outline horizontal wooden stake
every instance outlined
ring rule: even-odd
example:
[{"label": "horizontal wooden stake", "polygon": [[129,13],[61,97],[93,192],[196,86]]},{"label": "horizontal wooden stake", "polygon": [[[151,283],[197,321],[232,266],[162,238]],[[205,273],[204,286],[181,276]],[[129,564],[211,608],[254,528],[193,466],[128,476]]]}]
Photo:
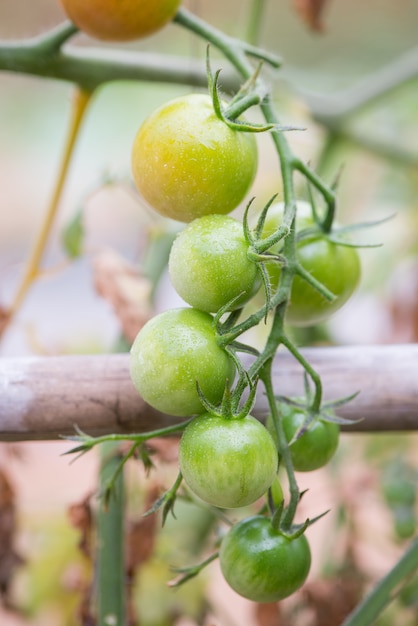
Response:
[{"label": "horizontal wooden stake", "polygon": [[[136,393],[129,376],[129,355],[114,355],[7,358],[0,359],[0,440],[7,441],[57,439],[61,436],[73,434],[75,425],[93,436],[112,433],[143,432],[175,423],[178,419],[158,412],[148,406]],[[418,430],[418,344],[403,345],[324,347],[303,349],[303,354],[320,375],[323,382],[325,399],[336,399],[360,391],[359,396],[337,411],[343,417],[363,420],[345,429],[353,432],[394,431]],[[277,394],[291,396],[301,394],[303,387],[302,369],[289,353],[279,351],[274,362],[274,381]],[[253,414],[262,420],[266,416],[268,408],[261,384]]]}]

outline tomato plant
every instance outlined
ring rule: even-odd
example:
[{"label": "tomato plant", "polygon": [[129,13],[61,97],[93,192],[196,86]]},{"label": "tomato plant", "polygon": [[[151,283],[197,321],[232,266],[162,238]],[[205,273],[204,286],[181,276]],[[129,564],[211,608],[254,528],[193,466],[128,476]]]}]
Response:
[{"label": "tomato plant", "polygon": [[[316,324],[327,319],[344,305],[353,293],[358,285],[361,272],[359,256],[357,250],[350,245],[338,244],[330,240],[327,234],[319,231],[299,240],[297,244],[297,260],[312,276],[326,287],[335,297],[332,301],[328,300],[303,278],[298,275],[294,276],[286,318],[287,322],[296,326],[307,326]],[[283,203],[278,203],[269,209],[263,233],[266,237],[274,232],[282,222],[284,207]],[[296,226],[299,231],[314,227],[315,223],[312,218],[310,204],[303,202],[298,202]],[[279,264],[272,261],[266,264],[273,289],[277,289],[281,273]],[[280,251],[281,243],[272,247],[271,252],[276,253]]]},{"label": "tomato plant", "polygon": [[231,528],[222,540],[220,552],[220,564],[223,575],[230,586],[240,595],[256,602],[276,602],[290,596],[303,585],[309,573],[311,562],[311,556],[308,542],[304,534],[294,538],[288,538],[274,527],[271,520],[263,516],[254,516],[240,521]]},{"label": "tomato plant", "polygon": [[[361,269],[356,249],[342,239],[334,220],[336,189],[294,154],[284,132],[295,128],[281,126],[275,110],[276,100],[264,80],[267,67],[278,70],[281,60],[254,44],[263,2],[252,1],[254,29],[248,30],[248,43],[228,36],[180,6],[180,0],[82,2],[63,0],[63,5],[73,23],[86,33],[101,39],[127,40],[152,34],[171,19],[207,44],[206,66],[187,75],[183,60],[135,51],[134,60],[123,55],[60,49],[77,32],[73,24],[67,22],[43,36],[22,44],[2,45],[2,69],[73,81],[76,86],[75,105],[61,168],[44,222],[11,307],[0,314],[7,324],[16,314],[33,279],[40,274],[42,255],[55,214],[80,124],[95,88],[111,80],[128,78],[186,84],[196,90],[207,84],[208,94],[190,94],[165,103],[145,120],[134,139],[131,157],[133,179],[145,202],[163,216],[189,224],[177,238],[170,253],[169,270],[175,288],[191,307],[158,314],[139,331],[130,353],[131,379],[143,399],[157,409],[174,416],[198,416],[191,420],[136,434],[93,437],[77,431],[73,452],[81,453],[106,442],[105,458],[122,436],[132,446],[122,459],[119,449],[101,479],[105,494],[122,487],[123,467],[127,459],[140,457],[148,469],[152,464],[145,442],[156,437],[182,433],[179,454],[180,471],[172,488],[157,499],[150,512],[162,509],[164,522],[183,480],[198,498],[215,507],[234,508],[251,505],[263,496],[258,515],[234,524],[223,539],[220,552],[221,567],[227,581],[240,595],[259,602],[274,602],[292,594],[304,583],[310,568],[310,550],[304,531],[322,515],[295,524],[301,496],[295,471],[308,471],[324,466],[336,452],[339,436],[338,418],[331,412],[354,396],[324,402],[322,380],[297,345],[286,324],[311,325],[325,320],[345,303],[358,284]],[[272,139],[282,174],[277,187],[283,190],[284,203],[267,202],[254,228],[249,227],[247,209],[242,223],[228,217],[249,191],[257,171],[257,146],[254,132],[267,132]],[[101,611],[96,614],[124,624],[123,546],[120,540],[115,551],[98,560]],[[280,410],[277,400],[286,396],[286,389],[276,388],[275,357],[278,349],[287,350],[305,372],[305,397],[299,409]],[[409,536],[415,531],[413,485],[404,493],[404,504],[393,497],[393,484],[389,489],[400,536]],[[260,382],[263,386],[276,440],[250,415]],[[227,59],[233,71],[227,77],[229,101],[220,100],[219,70],[211,72],[210,46]],[[299,178],[308,185],[321,207],[321,216],[295,196]],[[331,147],[340,141],[336,121],[339,115],[331,115],[331,132],[319,161],[324,168]],[[260,335],[264,345],[245,343],[247,334],[268,319],[272,322]],[[244,306],[258,290],[263,277],[266,297],[259,306]],[[167,256],[158,257],[158,269],[144,272],[155,287]],[[122,537],[122,498],[115,499],[117,536]],[[279,459],[286,473],[288,490],[284,496],[276,471]],[[263,122],[250,124],[245,115],[254,106]],[[116,554],[118,591],[105,575],[114,569]],[[82,215],[71,232],[80,244]],[[105,552],[114,542],[99,539],[98,544]],[[184,581],[202,569],[197,565],[185,573]],[[226,514],[216,511],[218,520],[230,523]],[[366,101],[354,97],[354,109]],[[316,120],[324,120],[328,115],[316,112]],[[79,255],[82,245],[72,246]],[[205,563],[218,556],[216,551]]]},{"label": "tomato plant", "polygon": [[178,221],[187,222],[207,214],[227,214],[237,207],[244,198],[252,183],[257,169],[257,148],[255,139],[252,134],[231,129],[225,122],[216,116],[210,96],[203,94],[189,94],[166,103],[152,113],[140,128],[134,142],[132,154],[132,172],[135,183],[139,191],[152,208],[163,215]]},{"label": "tomato plant", "polygon": [[173,18],[182,0],[129,0],[122,2],[115,0],[61,0],[62,5],[70,20],[82,31],[94,38],[110,41],[127,41],[147,36],[160,29]]},{"label": "tomato plant", "polygon": [[181,308],[164,312],[151,319],[138,334],[131,348],[130,370],[133,383],[143,399],[156,409],[174,416],[188,416],[204,412],[197,390],[198,382],[203,393],[211,402],[218,403],[222,398],[227,381],[232,382],[234,378],[234,365],[229,355],[217,344],[212,317],[207,313],[191,308]]},{"label": "tomato plant", "polygon": [[261,284],[256,264],[248,258],[248,244],[245,239],[241,223],[231,217],[216,214],[202,217],[191,222],[177,237],[173,244],[169,259],[169,271],[172,283],[180,296],[190,305],[208,312],[215,312],[232,300],[235,300],[229,309],[239,308],[255,294]]},{"label": "tomato plant", "polygon": [[339,440],[339,425],[320,418],[315,418],[307,427],[305,431],[302,430],[306,419],[306,414],[298,409],[283,407],[284,413],[282,418],[282,422],[287,441],[290,443],[290,452],[294,468],[297,471],[306,472],[315,470],[327,464],[334,455],[337,449]]},{"label": "tomato plant", "polygon": [[183,476],[190,489],[203,500],[217,507],[230,508],[242,507],[252,503],[263,495],[271,485],[276,475],[278,462],[277,449],[271,436],[264,426],[250,415],[239,418],[206,413],[194,419],[187,427],[182,436],[179,449],[179,465]]}]

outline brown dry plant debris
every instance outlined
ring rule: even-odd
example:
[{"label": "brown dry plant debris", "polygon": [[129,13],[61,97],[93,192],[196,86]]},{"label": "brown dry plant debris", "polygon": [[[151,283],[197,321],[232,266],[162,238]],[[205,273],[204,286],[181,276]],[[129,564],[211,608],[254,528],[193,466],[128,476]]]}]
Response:
[{"label": "brown dry plant debris", "polygon": [[140,271],[113,250],[107,249],[97,254],[93,260],[93,276],[96,292],[109,302],[120,322],[122,333],[128,342],[132,343],[139,331],[152,315],[152,308],[150,302],[152,285],[148,279],[142,275]]},{"label": "brown dry plant debris", "polygon": [[324,10],[328,0],[293,0],[293,6],[302,21],[313,31],[320,33],[324,32],[323,15]]},{"label": "brown dry plant debris", "polygon": [[93,519],[90,502],[91,494],[87,495],[81,502],[73,504],[68,507],[68,517],[71,525],[80,532],[80,538],[78,546],[80,550],[88,559],[92,553],[92,541]]},{"label": "brown dry plant debris", "polygon": [[22,558],[16,551],[14,547],[16,534],[16,518],[15,495],[14,491],[8,476],[5,470],[0,468],[0,594],[6,607],[11,607],[12,604],[9,592],[13,574],[15,569],[24,562]]},{"label": "brown dry plant debris", "polygon": [[284,615],[279,603],[266,603],[264,604],[257,604],[255,611],[255,617],[257,626],[292,626],[292,622]]}]

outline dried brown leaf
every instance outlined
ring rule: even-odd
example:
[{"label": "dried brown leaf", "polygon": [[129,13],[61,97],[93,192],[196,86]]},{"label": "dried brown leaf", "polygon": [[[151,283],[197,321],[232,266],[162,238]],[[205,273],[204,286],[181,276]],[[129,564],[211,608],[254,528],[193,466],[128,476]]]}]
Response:
[{"label": "dried brown leaf", "polygon": [[[154,550],[155,543],[158,526],[158,517],[154,515],[150,515],[139,519],[130,523],[127,534],[126,573],[131,580],[140,566],[150,558]],[[149,491],[147,495],[147,501],[145,505],[145,510],[149,509],[158,496],[159,490],[159,486],[153,486]]]},{"label": "dried brown leaf", "polygon": [[293,0],[293,4],[294,8],[304,23],[313,31],[320,33],[324,31],[323,14],[327,0]]},{"label": "dried brown leaf", "polygon": [[13,573],[17,566],[23,564],[24,560],[16,551],[14,546],[16,531],[16,521],[15,496],[13,488],[8,475],[5,470],[0,469],[0,593],[3,597],[5,605],[11,605],[11,601],[9,595],[9,590]]},{"label": "dried brown leaf", "polygon": [[6,329],[10,321],[11,315],[11,311],[1,306],[0,307],[0,338]]},{"label": "dried brown leaf", "polygon": [[291,626],[290,622],[287,619],[283,614],[278,603],[265,603],[261,604],[257,604],[255,611],[255,617],[257,626]]},{"label": "dried brown leaf", "polygon": [[418,260],[413,259],[401,264],[400,264],[390,282],[390,300],[388,303],[388,311],[389,317],[387,326],[388,328],[387,335],[384,339],[391,343],[401,343],[418,342]]},{"label": "dried brown leaf", "polygon": [[356,606],[362,597],[364,584],[364,577],[360,575],[356,575],[352,569],[332,579],[328,579],[318,580],[306,585],[302,592],[307,603],[313,612],[315,619],[312,626],[340,626]]},{"label": "dried brown leaf", "polygon": [[109,302],[120,322],[123,334],[129,343],[133,341],[139,331],[152,315],[152,310],[150,302],[151,288],[151,283],[141,272],[113,250],[105,250],[97,254],[93,261],[93,275],[95,288],[99,294]]},{"label": "dried brown leaf", "polygon": [[67,512],[70,524],[75,528],[80,531],[81,535],[79,542],[79,548],[84,555],[90,558],[92,553],[92,544],[93,518],[90,503],[91,494],[89,495],[80,502],[70,505]]}]

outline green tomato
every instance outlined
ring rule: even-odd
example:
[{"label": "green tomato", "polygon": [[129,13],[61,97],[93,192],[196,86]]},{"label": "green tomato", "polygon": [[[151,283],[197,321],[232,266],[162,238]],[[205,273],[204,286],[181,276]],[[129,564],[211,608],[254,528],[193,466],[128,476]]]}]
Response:
[{"label": "green tomato", "polygon": [[395,532],[398,539],[403,540],[411,538],[415,535],[417,526],[417,520],[414,509],[406,506],[396,506],[392,511]]},{"label": "green tomato", "polygon": [[132,154],[132,173],[137,188],[148,203],[161,215],[186,223],[207,214],[227,214],[237,207],[244,198],[254,179],[258,162],[256,141],[253,134],[233,130],[215,115],[211,98],[204,94],[191,94],[173,100],[163,105],[147,118],[139,130],[134,142]]},{"label": "green tomato", "polygon": [[211,315],[193,308],[181,308],[164,312],[151,319],[139,332],[131,348],[130,361],[131,378],[137,390],[144,400],[155,408],[165,413],[176,416],[188,416],[203,413],[204,409],[197,391],[197,381],[206,398],[215,405],[221,401],[227,381],[231,384],[234,378],[235,367],[231,358],[225,350],[218,345]]},{"label": "green tomato", "polygon": [[230,529],[222,541],[220,552],[220,564],[222,572],[228,584],[240,595],[255,602],[276,602],[290,596],[302,586],[308,575],[311,563],[311,557],[309,545],[306,537],[302,535],[294,539],[289,539],[274,528],[270,520],[262,516],[255,516],[240,521]]},{"label": "green tomato", "polygon": [[[334,455],[338,447],[340,430],[338,424],[325,421],[321,419],[314,419],[304,433],[291,443],[290,450],[293,466],[296,471],[305,472],[312,471],[326,465]],[[288,409],[282,417],[282,422],[287,441],[290,443],[303,424],[306,416],[303,412],[296,409],[290,409],[286,407]]]},{"label": "green tomato", "polygon": [[215,214],[205,216],[192,221],[175,239],[169,256],[169,270],[171,281],[177,292],[189,305],[208,312],[216,312],[234,298],[238,298],[230,309],[239,308],[255,294],[260,286],[260,279],[256,264],[248,258],[248,244],[245,239],[242,224],[229,216]]},{"label": "green tomato", "polygon": [[241,418],[226,418],[206,413],[195,418],[187,427],[182,436],[179,449],[179,463],[181,472],[187,484],[194,493],[207,503],[221,508],[236,508],[251,504],[265,493],[272,483],[276,475],[278,460],[277,450],[273,440],[266,428],[252,416]]},{"label": "green tomato", "polygon": [[[361,272],[359,256],[355,248],[333,243],[323,234],[319,233],[303,239],[297,243],[297,257],[302,266],[329,290],[335,297],[334,301],[329,301],[299,276],[295,276],[292,285],[290,300],[286,313],[286,319],[289,324],[296,326],[308,326],[316,324],[327,319],[344,305],[353,293],[358,285]],[[263,232],[263,236],[267,237],[275,232],[282,222],[284,206],[281,202],[270,207]],[[314,222],[311,216],[311,209],[309,203],[299,202],[297,206],[296,228],[299,230],[314,226]],[[273,290],[277,289],[280,277],[280,268],[278,263],[268,262],[267,268]],[[281,242],[269,250],[273,252],[280,252]]]}]

